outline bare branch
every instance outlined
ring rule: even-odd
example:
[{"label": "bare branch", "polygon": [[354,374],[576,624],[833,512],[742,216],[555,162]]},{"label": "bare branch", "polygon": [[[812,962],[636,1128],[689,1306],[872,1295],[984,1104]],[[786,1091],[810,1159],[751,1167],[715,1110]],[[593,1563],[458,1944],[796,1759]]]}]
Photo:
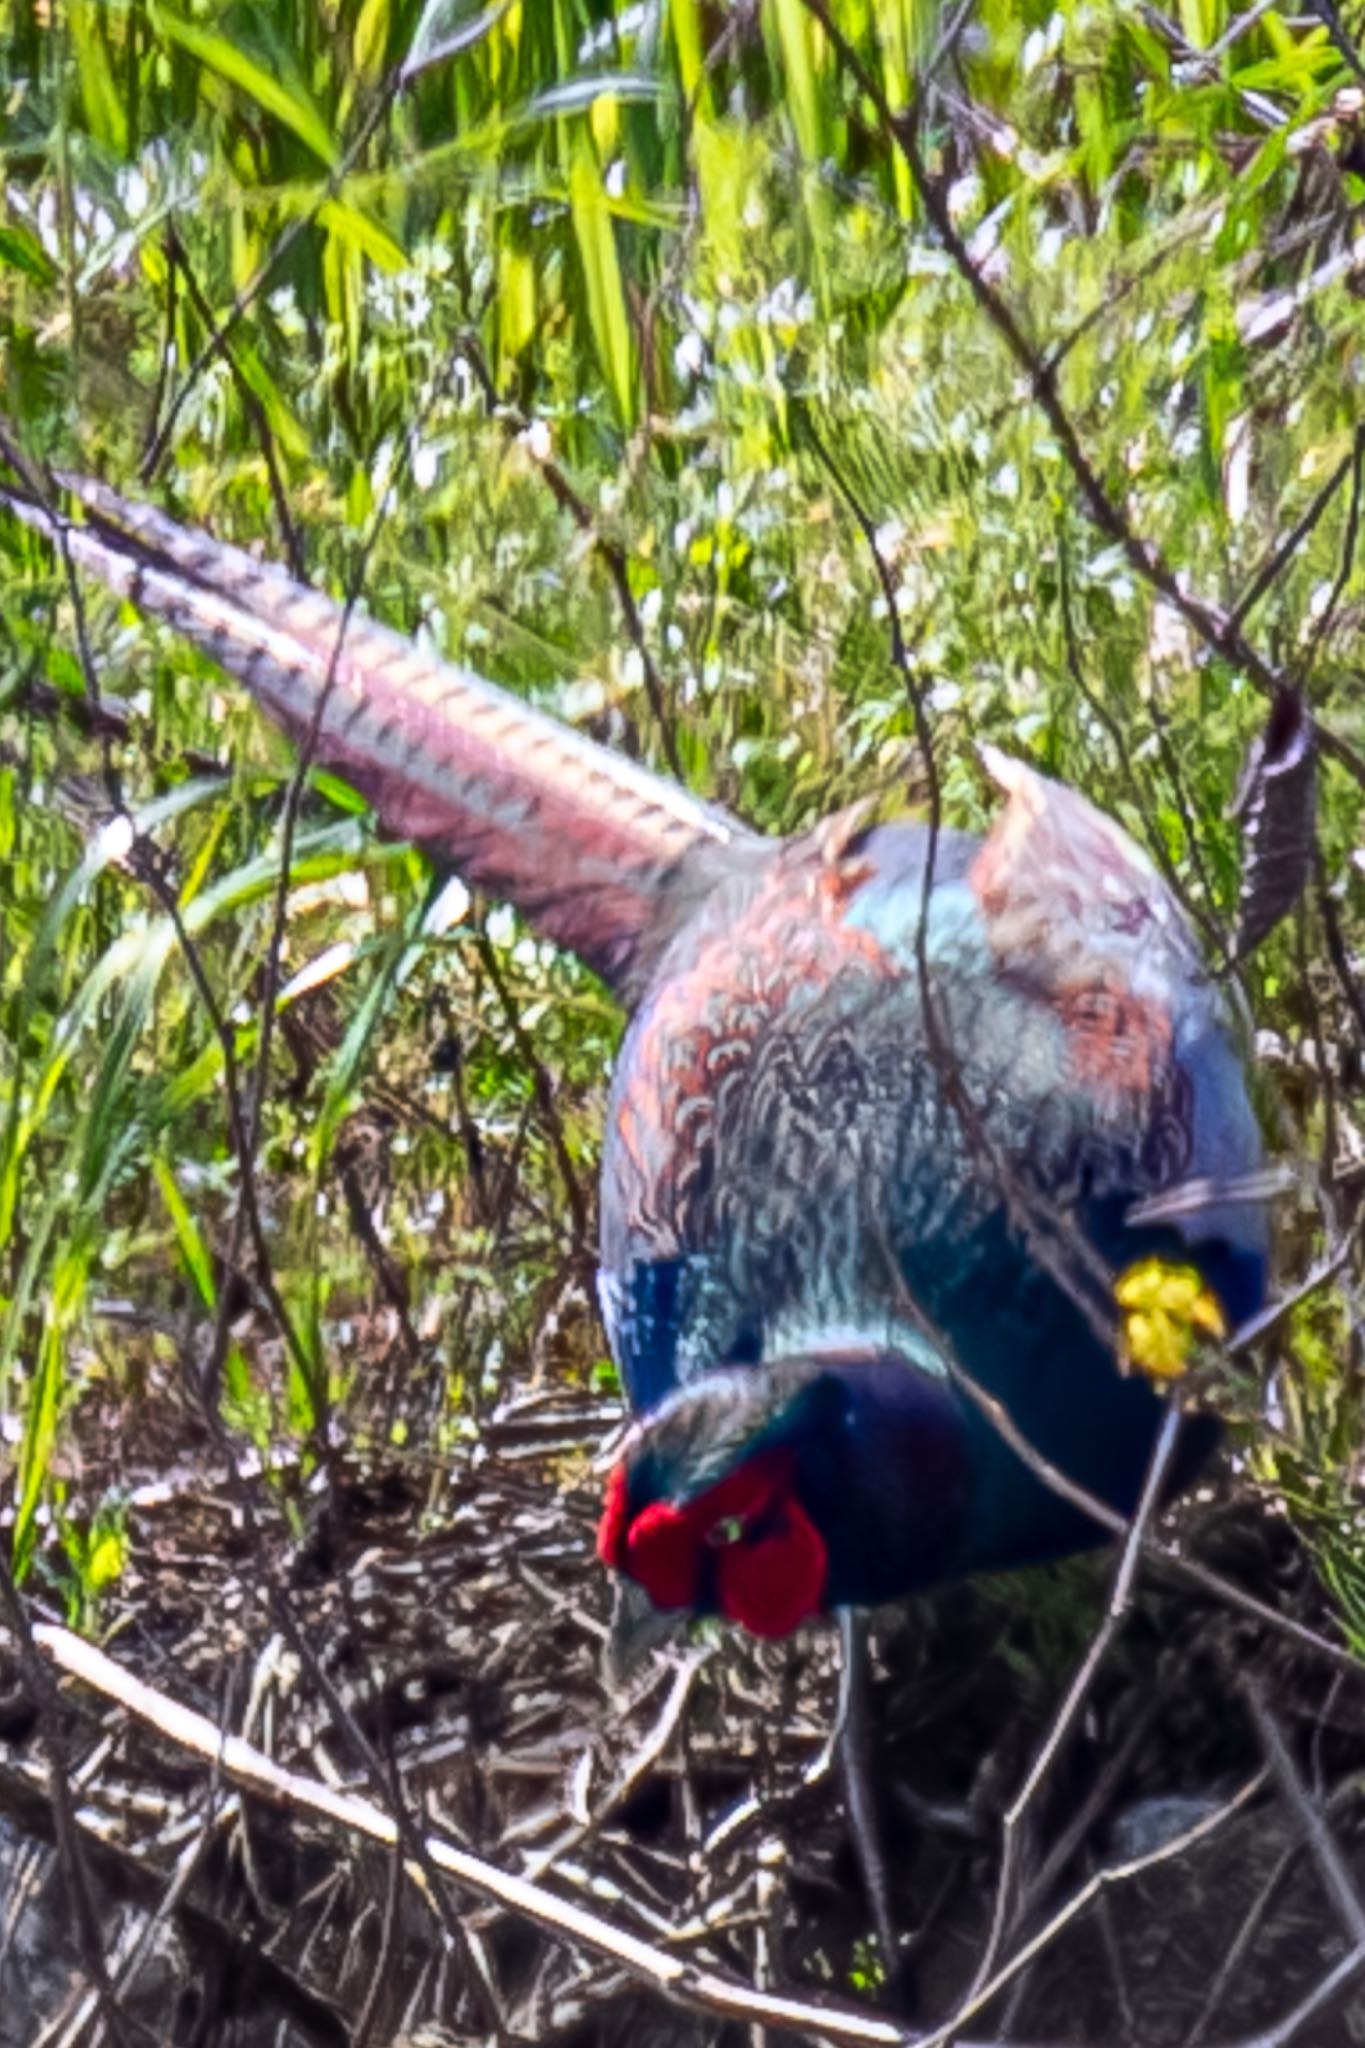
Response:
[{"label": "bare branch", "polygon": [[[882,130],[902,153],[928,217],[960,275],[1028,381],[1030,389],[1055,436],[1094,524],[1122,553],[1135,573],[1170,604],[1211,651],[1246,673],[1267,697],[1276,696],[1284,680],[1276,668],[1244,635],[1235,616],[1189,588],[1156,545],[1139,535],[1087,456],[1059,390],[1055,366],[1029,339],[1010,305],[986,277],[954,223],[943,189],[930,173],[921,147],[921,99],[906,114],[893,111],[879,82],[833,18],[826,0],[803,0],[821,26],[842,63],[875,108]],[[1365,787],[1365,758],[1336,733],[1323,730],[1323,749]]]},{"label": "bare branch", "polygon": [[[915,2048],[919,2038],[886,2020],[842,2006],[811,2003],[756,1991],[718,1972],[702,1968],[624,1932],[606,1920],[437,1836],[422,1843],[431,1864],[479,1895],[514,1910],[556,1936],[619,1962],[639,1981],[688,2007],[754,2025],[782,2026],[845,2048]],[[277,1805],[311,1813],[393,1850],[402,1844],[398,1822],[372,1802],[284,1768],[241,1737],[223,1734],[208,1718],[154,1689],[68,1629],[42,1622],[32,1629],[34,1644],[58,1666],[119,1705],[162,1737],[213,1765],[236,1784]],[[956,2048],[985,2048],[960,2038]]]}]

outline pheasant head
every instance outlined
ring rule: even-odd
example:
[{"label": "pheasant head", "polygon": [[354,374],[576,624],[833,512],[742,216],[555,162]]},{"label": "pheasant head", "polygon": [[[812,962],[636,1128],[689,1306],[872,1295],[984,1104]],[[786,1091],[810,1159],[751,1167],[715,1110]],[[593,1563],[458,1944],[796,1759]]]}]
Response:
[{"label": "pheasant head", "polygon": [[677,1390],[635,1426],[610,1480],[598,1540],[599,1556],[621,1578],[613,1650],[617,1675],[624,1675],[643,1648],[690,1615],[714,1615],[738,1623],[758,1638],[785,1637],[815,1615],[846,1605],[873,1604],[940,1576],[962,1540],[966,1455],[963,1420],[942,1369],[930,1369],[928,1351],[916,1358],[871,1346],[847,1346],[704,1375]]},{"label": "pheasant head", "polygon": [[764,1637],[785,1636],[827,1604],[828,1543],[802,1494],[799,1442],[812,1429],[841,1426],[844,1400],[838,1381],[819,1361],[790,1358],[759,1369],[714,1373],[677,1391],[630,1434],[623,1458],[611,1475],[598,1536],[599,1557],[641,1589],[655,1610],[719,1614]]}]

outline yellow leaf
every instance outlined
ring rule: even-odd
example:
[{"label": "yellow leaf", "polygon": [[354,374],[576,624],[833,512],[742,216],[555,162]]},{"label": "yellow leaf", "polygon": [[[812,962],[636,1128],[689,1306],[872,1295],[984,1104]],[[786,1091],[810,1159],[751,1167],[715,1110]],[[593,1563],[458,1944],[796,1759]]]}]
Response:
[{"label": "yellow leaf", "polygon": [[387,46],[391,16],[390,0],[363,0],[353,34],[353,59],[357,73],[367,82],[374,82],[382,72]]},{"label": "yellow leaf", "polygon": [[126,1543],[121,1533],[109,1528],[95,1539],[87,1556],[86,1575],[89,1590],[98,1593],[116,1581],[122,1573],[126,1557]]}]

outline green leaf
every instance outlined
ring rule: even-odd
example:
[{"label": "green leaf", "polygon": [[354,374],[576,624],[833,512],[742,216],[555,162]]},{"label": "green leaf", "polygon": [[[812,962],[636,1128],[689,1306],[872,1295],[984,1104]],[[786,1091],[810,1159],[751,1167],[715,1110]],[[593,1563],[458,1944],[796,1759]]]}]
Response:
[{"label": "green leaf", "polygon": [[635,420],[634,350],[612,220],[606,205],[599,169],[585,141],[575,148],[570,170],[570,209],[585,280],[589,323],[596,350],[621,422],[629,428]]},{"label": "green leaf", "polygon": [[469,0],[427,0],[403,68],[403,79],[406,83],[448,58],[472,48],[486,37],[508,9],[509,0],[495,0],[495,4],[485,7],[472,6]]},{"label": "green leaf", "polygon": [[408,268],[408,258],[403,249],[375,222],[339,197],[324,202],[317,214],[319,224],[386,272],[400,272]]},{"label": "green leaf", "polygon": [[0,224],[0,262],[27,275],[43,286],[52,286],[58,275],[57,269],[34,234],[20,223]]},{"label": "green leaf", "polygon": [[127,1560],[128,1546],[126,1534],[121,1527],[111,1525],[93,1533],[85,1561],[84,1574],[88,1590],[97,1595],[106,1590],[121,1576]]},{"label": "green leaf", "polygon": [[235,87],[288,128],[324,163],[334,168],[340,155],[336,144],[320,114],[302,88],[265,69],[237,45],[220,35],[181,18],[156,0],[150,0],[149,17],[158,30]]},{"label": "green leaf", "polygon": [[91,0],[68,0],[69,47],[74,53],[83,105],[93,133],[121,157],[128,151],[128,122],[124,96],[114,72],[107,41],[114,10],[93,5]]},{"label": "green leaf", "polygon": [[182,1258],[205,1308],[211,1311],[216,1307],[217,1298],[211,1257],[201,1233],[184,1200],[169,1160],[163,1153],[152,1161],[154,1175],[171,1219]]}]

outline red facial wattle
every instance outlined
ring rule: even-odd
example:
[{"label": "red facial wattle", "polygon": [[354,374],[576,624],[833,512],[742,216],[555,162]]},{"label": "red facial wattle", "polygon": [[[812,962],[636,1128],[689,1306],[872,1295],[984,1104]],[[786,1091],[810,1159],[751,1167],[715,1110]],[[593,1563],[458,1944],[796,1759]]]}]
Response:
[{"label": "red facial wattle", "polygon": [[784,1637],[823,1606],[827,1563],[825,1541],[795,1494],[791,1456],[784,1451],[768,1451],[748,1459],[710,1489],[680,1507],[664,1501],[651,1502],[632,1519],[629,1513],[627,1474],[623,1466],[612,1473],[598,1535],[598,1554],[604,1564],[635,1579],[660,1609],[695,1607],[710,1568],[719,1611],[761,1637]]},{"label": "red facial wattle", "polygon": [[722,1611],[758,1637],[783,1638],[822,1608],[828,1556],[823,1538],[798,1500],[791,1495],[778,1507],[771,1527],[757,1541],[735,1544],[722,1553],[717,1565],[717,1585]]}]

